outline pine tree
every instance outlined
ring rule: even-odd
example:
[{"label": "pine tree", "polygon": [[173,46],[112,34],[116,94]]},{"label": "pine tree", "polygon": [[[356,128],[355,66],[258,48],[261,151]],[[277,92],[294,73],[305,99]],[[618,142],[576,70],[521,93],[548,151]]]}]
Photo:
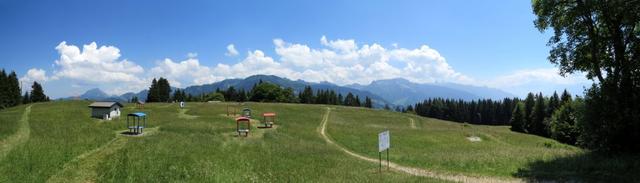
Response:
[{"label": "pine tree", "polygon": [[414,109],[413,105],[407,105],[406,110],[406,112],[411,113],[415,112],[414,111]]},{"label": "pine tree", "polygon": [[370,99],[367,95],[365,98],[365,102],[364,107],[371,108],[373,107],[372,101],[371,98]]},{"label": "pine tree", "polygon": [[245,102],[247,99],[247,95],[244,89],[241,89],[238,95],[238,100],[241,102]]},{"label": "pine tree", "polygon": [[22,104],[26,104],[31,103],[31,99],[29,94],[26,90],[22,98]]},{"label": "pine tree", "polygon": [[152,81],[152,83],[148,91],[146,102],[158,102],[158,84],[156,79],[155,77]]},{"label": "pine tree", "polygon": [[21,96],[21,90],[17,75],[13,70],[8,76],[7,79],[7,83],[5,83],[9,86],[7,87],[8,91],[7,92],[8,106],[10,106],[10,107],[19,105],[22,101]]},{"label": "pine tree", "polygon": [[521,108],[522,105],[517,104],[514,109],[512,115],[512,117],[510,121],[511,125],[511,129],[512,131],[521,132],[525,132],[524,125],[524,121],[525,119],[523,111]]},{"label": "pine tree", "polygon": [[544,121],[546,114],[544,97],[543,97],[542,93],[538,93],[540,94],[536,95],[536,99],[532,114],[531,113],[532,123],[532,130],[533,134],[536,134],[542,136],[548,136],[548,124],[545,124],[545,121]]},{"label": "pine tree", "polygon": [[238,101],[237,94],[235,88],[232,86],[231,86],[224,92],[225,96],[225,99],[228,101]]},{"label": "pine tree", "polygon": [[304,90],[300,93],[299,94],[300,103],[310,104],[315,102],[314,101],[313,91],[312,88],[309,86],[305,86]]},{"label": "pine tree", "polygon": [[572,97],[570,93],[569,95],[569,92],[565,89],[562,94],[561,97],[561,105],[566,104],[564,103],[570,102],[572,101]]},{"label": "pine tree", "polygon": [[0,109],[1,109],[9,107],[8,102],[9,101],[8,96],[9,89],[7,77],[6,73],[4,69],[0,70]]},{"label": "pine tree", "polygon": [[167,79],[160,77],[158,81],[158,98],[159,102],[170,102],[171,98],[171,88],[169,83]]},{"label": "pine tree", "polygon": [[344,103],[345,106],[353,106],[355,102],[353,101],[355,100],[353,95],[350,91],[345,98],[343,103]]},{"label": "pine tree", "polygon": [[44,94],[44,91],[42,87],[39,83],[34,81],[33,85],[32,86],[31,95],[30,93],[31,101],[34,102],[44,102],[48,101],[48,97]]},{"label": "pine tree", "polygon": [[534,124],[532,117],[533,110],[535,103],[535,99],[533,93],[529,93],[524,101],[524,126],[527,133],[534,133],[534,127],[535,129],[533,122]]},{"label": "pine tree", "polygon": [[548,103],[545,117],[548,118],[550,118],[553,113],[559,108],[560,104],[560,99],[557,93],[557,92],[554,91],[553,95],[549,98],[549,102]]}]

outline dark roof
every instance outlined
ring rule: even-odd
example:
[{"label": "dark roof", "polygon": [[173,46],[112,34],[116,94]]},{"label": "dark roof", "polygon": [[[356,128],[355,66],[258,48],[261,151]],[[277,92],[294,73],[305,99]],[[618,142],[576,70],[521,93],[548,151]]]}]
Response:
[{"label": "dark roof", "polygon": [[117,106],[122,107],[124,106],[118,102],[95,102],[91,103],[88,107],[95,108],[110,108],[115,105],[119,105]]}]

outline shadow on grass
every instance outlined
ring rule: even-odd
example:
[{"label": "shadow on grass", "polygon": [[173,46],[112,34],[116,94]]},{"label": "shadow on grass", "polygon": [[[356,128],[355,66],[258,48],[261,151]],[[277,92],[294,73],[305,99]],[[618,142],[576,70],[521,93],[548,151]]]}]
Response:
[{"label": "shadow on grass", "polygon": [[589,152],[543,161],[537,161],[530,163],[516,172],[514,176],[522,178],[530,182],[543,182],[547,181],[568,182],[640,182],[640,154],[619,154],[613,155],[593,152]]},{"label": "shadow on grass", "polygon": [[128,131],[124,131],[124,132],[119,133],[124,136],[141,136],[144,134],[142,133],[137,133]]}]

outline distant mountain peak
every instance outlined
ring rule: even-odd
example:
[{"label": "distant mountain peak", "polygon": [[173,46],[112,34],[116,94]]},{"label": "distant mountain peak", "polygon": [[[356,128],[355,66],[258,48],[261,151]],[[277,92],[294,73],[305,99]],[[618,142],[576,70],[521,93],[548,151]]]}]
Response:
[{"label": "distant mountain peak", "polygon": [[80,95],[80,98],[92,98],[99,97],[103,97],[105,98],[110,96],[101,90],[102,89],[97,88],[93,88],[85,92],[84,94]]}]

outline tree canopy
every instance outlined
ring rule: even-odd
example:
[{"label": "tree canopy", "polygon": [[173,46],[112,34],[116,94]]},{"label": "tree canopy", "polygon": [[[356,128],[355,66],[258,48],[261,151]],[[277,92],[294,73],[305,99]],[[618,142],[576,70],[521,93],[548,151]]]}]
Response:
[{"label": "tree canopy", "polygon": [[533,12],[538,18],[533,22],[540,31],[553,30],[553,34],[548,43],[551,48],[548,59],[559,67],[560,74],[564,75],[579,72],[586,73],[587,78],[594,81],[594,85],[585,92],[585,109],[583,127],[584,133],[581,134],[583,145],[596,150],[604,150],[640,152],[640,122],[640,92],[640,19],[640,1],[571,0],[532,0]]}]

